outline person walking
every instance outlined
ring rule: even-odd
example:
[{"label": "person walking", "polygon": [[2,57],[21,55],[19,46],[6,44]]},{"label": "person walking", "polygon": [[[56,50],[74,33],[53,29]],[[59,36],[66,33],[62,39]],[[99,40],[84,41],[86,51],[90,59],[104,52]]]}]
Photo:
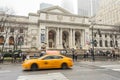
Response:
[{"label": "person walking", "polygon": [[78,54],[79,53],[75,52],[75,61],[77,61]]},{"label": "person walking", "polygon": [[71,49],[72,53],[72,58],[74,62],[75,56],[74,52],[75,52],[74,48]]},{"label": "person walking", "polygon": [[74,53],[74,56],[76,62],[78,59],[78,54],[79,52],[78,47]]}]

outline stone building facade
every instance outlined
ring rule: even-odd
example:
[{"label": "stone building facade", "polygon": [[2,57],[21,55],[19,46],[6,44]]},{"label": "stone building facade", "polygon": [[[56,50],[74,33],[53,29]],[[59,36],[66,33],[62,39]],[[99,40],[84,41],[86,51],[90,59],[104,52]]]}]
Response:
[{"label": "stone building facade", "polygon": [[[40,50],[44,45],[46,48],[47,49],[59,49],[74,48],[89,49],[91,46],[91,32],[91,23],[89,22],[89,18],[87,17],[75,15],[67,11],[62,8],[57,6],[53,6],[42,10],[38,10],[37,13],[29,13],[29,15],[27,17],[23,16],[12,15],[0,14],[1,24],[0,44],[3,45],[3,41],[6,40],[5,43],[5,49],[11,49],[16,48],[21,49],[24,51],[26,51],[34,48],[38,50]],[[110,33],[113,27],[111,26],[97,25],[92,25],[93,26],[94,26],[93,32],[97,35],[93,38],[97,41],[97,45],[95,45],[96,50],[97,49],[108,48],[113,48],[113,46],[102,46],[105,45],[105,40],[108,40],[109,37],[102,36],[102,37],[97,34],[96,34],[99,28],[100,29],[102,34],[105,35]],[[2,28],[4,28],[4,31],[2,31]],[[109,44],[109,41],[106,43]],[[99,40],[103,40],[102,42]],[[3,26],[5,27],[2,27]],[[118,42],[117,43],[118,45]],[[1,47],[2,49],[2,46]]]}]

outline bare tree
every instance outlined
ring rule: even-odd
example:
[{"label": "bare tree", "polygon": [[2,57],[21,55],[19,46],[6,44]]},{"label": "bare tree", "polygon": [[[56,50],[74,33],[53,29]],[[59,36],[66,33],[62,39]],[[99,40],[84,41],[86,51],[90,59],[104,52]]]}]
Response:
[{"label": "bare tree", "polygon": [[2,41],[1,53],[3,53],[4,52],[6,40],[8,36],[9,26],[7,26],[9,17],[9,15],[13,13],[13,11],[11,11],[11,10],[7,8],[3,8],[2,13],[0,15],[1,15],[0,18],[0,35],[4,35],[3,42]]}]

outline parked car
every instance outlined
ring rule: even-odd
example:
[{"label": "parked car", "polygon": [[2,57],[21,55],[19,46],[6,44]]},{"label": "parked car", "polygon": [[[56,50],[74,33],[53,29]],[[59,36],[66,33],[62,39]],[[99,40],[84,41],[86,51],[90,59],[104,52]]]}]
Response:
[{"label": "parked car", "polygon": [[45,69],[56,68],[60,68],[64,69],[71,68],[73,65],[73,60],[71,58],[58,54],[49,54],[45,55],[39,58],[35,59],[25,60],[22,64],[23,71],[24,70],[32,70]]}]

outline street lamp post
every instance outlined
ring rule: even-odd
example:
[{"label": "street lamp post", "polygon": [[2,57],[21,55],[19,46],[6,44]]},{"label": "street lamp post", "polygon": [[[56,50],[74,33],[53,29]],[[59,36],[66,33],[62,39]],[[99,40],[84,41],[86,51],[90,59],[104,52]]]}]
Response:
[{"label": "street lamp post", "polygon": [[[94,52],[94,39],[93,35],[94,37],[93,33],[94,25],[93,27],[94,23],[93,22],[95,21],[91,20],[91,24],[92,32],[92,42],[91,40],[92,46],[91,52],[92,58],[92,60],[95,61]],[[90,8],[91,12],[91,17],[93,17],[93,0],[90,0],[91,5],[90,7],[91,9]]]},{"label": "street lamp post", "polygon": [[94,52],[94,39],[93,35],[94,37],[93,32],[93,24],[92,27],[92,49],[91,50],[92,60],[95,61]]}]

